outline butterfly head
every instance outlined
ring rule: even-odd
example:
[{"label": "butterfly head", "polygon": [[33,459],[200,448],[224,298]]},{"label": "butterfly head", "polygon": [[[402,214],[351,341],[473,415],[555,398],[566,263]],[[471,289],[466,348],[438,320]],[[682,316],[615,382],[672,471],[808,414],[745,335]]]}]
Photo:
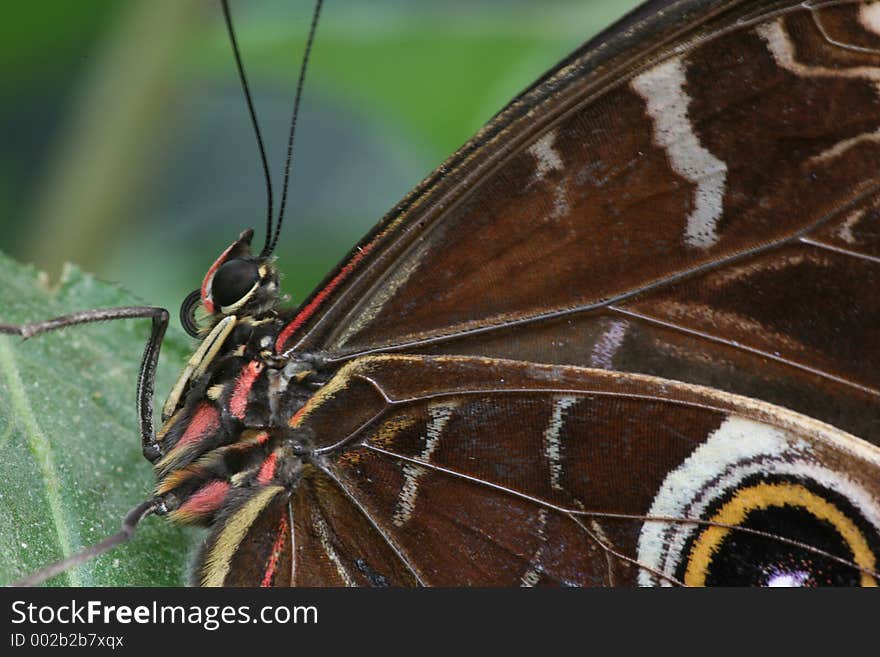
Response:
[{"label": "butterfly head", "polygon": [[[207,271],[201,287],[187,296],[181,307],[181,321],[186,331],[194,337],[200,336],[224,317],[231,315],[261,315],[274,309],[281,301],[278,270],[274,265],[272,256],[256,255],[251,254],[252,229],[247,229],[228,247],[224,250]],[[201,308],[204,314],[203,321],[196,320],[196,312]]]}]

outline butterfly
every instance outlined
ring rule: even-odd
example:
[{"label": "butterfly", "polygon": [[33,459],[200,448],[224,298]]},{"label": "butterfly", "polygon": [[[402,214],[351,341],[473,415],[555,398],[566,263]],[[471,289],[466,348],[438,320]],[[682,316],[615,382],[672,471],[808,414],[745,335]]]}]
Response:
[{"label": "butterfly", "polygon": [[184,326],[200,343],[163,407],[161,428],[151,431],[152,377],[168,313],[155,308],[122,312],[154,320],[138,388],[144,454],[154,465],[158,482],[152,499],[132,512],[130,526],[148,512],[211,528],[194,566],[194,583],[207,586],[638,585],[877,585],[880,548],[879,367],[880,189],[875,179],[880,163],[880,2],[649,1],[580,48],[526,90],[384,217],[297,309],[283,309],[273,253],[280,225],[271,223],[263,250],[252,249],[253,230],[246,230],[218,257],[180,311]]}]

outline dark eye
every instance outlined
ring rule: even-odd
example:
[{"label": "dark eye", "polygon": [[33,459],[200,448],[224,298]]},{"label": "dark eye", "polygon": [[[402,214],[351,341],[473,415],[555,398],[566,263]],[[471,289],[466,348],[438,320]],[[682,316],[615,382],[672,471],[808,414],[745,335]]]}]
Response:
[{"label": "dark eye", "polygon": [[258,264],[254,262],[241,259],[233,259],[220,267],[215,273],[211,286],[211,296],[216,306],[223,307],[230,306],[241,300],[260,279]]}]

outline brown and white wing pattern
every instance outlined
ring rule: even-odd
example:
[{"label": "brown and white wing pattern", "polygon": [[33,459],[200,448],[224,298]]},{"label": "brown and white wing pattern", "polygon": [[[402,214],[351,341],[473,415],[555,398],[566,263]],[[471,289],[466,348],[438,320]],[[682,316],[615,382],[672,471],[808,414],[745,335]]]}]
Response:
[{"label": "brown and white wing pattern", "polygon": [[273,343],[276,360],[306,357],[323,368],[323,386],[274,433],[273,468],[225,508],[201,555],[198,579],[207,584],[404,585],[831,584],[877,585],[880,544],[880,421],[880,10],[878,2],[652,1],[580,49],[519,97],[389,214],[281,327]]},{"label": "brown and white wing pattern", "polygon": [[[218,526],[204,549],[202,582],[258,585],[283,562],[296,585],[536,585],[729,584],[876,585],[880,549],[880,449],[820,422],[768,404],[703,388],[638,375],[480,358],[385,355],[359,359],[344,368],[290,425],[301,435],[311,436],[313,452],[291,491],[271,482],[246,500],[247,517]],[[249,534],[263,536],[262,561],[247,570],[222,570]],[[261,527],[288,522],[294,535],[292,564],[287,541]],[[281,540],[280,558],[270,547]]]},{"label": "brown and white wing pattern", "polygon": [[389,350],[486,356],[633,371],[715,387],[790,407],[878,443],[880,436],[875,410],[880,396],[880,214],[877,173],[880,169],[880,37],[875,2],[695,2],[653,2],[587,45],[516,100],[385,219],[310,299],[281,336],[278,349],[320,350],[337,359]]}]

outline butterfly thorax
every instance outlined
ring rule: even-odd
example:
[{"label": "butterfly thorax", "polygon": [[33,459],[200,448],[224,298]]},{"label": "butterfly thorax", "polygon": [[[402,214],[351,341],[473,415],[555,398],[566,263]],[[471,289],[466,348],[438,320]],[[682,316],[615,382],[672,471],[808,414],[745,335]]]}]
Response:
[{"label": "butterfly thorax", "polygon": [[[164,500],[164,511],[176,520],[209,525],[230,498],[272,481],[291,485],[310,453],[309,441],[292,429],[288,423],[328,379],[330,373],[321,370],[320,359],[304,354],[275,352],[278,335],[291,322],[290,311],[281,311],[277,271],[269,259],[249,255],[250,230],[245,232],[221,255],[208,272],[202,287],[185,301],[181,312],[185,327],[201,339],[169,395],[162,412],[163,425],[157,433],[154,465],[157,477],[156,495]],[[197,294],[204,316],[196,320],[194,299]]]},{"label": "butterfly thorax", "polygon": [[165,500],[165,510],[174,519],[189,523],[210,524],[227,499],[239,489],[250,489],[272,481],[292,484],[310,451],[308,442],[287,424],[326,381],[328,374],[321,371],[314,358],[298,354],[279,356],[273,352],[274,339],[287,320],[286,315],[273,312],[260,317],[232,318],[199,346],[172,393],[181,389],[174,408],[157,434],[160,455],[154,464],[157,477],[156,494]]}]

